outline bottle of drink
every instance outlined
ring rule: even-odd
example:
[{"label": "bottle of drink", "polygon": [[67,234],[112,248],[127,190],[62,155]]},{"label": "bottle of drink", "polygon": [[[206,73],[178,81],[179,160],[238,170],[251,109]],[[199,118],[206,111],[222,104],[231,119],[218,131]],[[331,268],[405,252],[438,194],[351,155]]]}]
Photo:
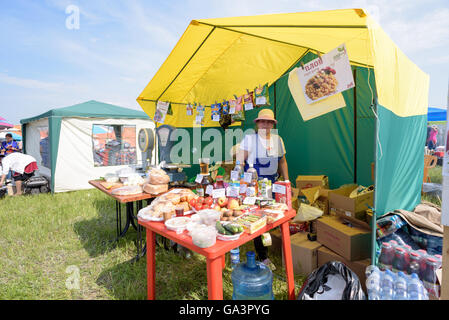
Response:
[{"label": "bottle of drink", "polygon": [[391,244],[387,242],[383,242],[382,244],[381,251],[379,258],[379,264],[378,262],[379,268],[380,270],[384,271],[387,269],[391,270],[392,268],[392,264],[394,257],[394,249],[391,245]]},{"label": "bottle of drink", "polygon": [[394,291],[394,275],[390,270],[386,270],[383,275],[381,279],[380,286],[381,294],[380,296],[381,300],[391,300],[393,299]]},{"label": "bottle of drink", "polygon": [[426,260],[428,256],[426,251],[422,249],[421,249],[417,251],[420,256],[420,269],[419,274],[418,274],[420,279],[423,280],[424,273],[426,268]]},{"label": "bottle of drink", "polygon": [[409,280],[407,288],[408,300],[425,300],[424,288],[422,283],[416,273],[412,273],[411,275],[411,279]]},{"label": "bottle of drink", "polygon": [[[231,181],[234,182],[240,181],[240,179],[242,174],[242,170],[239,159],[236,162],[236,166],[234,168],[234,173],[232,174],[231,175]],[[236,176],[232,177],[234,175]]]},{"label": "bottle of drink", "polygon": [[433,257],[429,256],[426,260],[426,266],[425,270],[423,274],[423,282],[424,286],[429,294],[435,296],[433,297],[439,298],[439,286],[437,282],[436,269],[437,271],[438,264],[437,260]]},{"label": "bottle of drink", "polygon": [[398,273],[394,283],[394,300],[407,300],[407,280],[405,275],[402,271],[398,272]]},{"label": "bottle of drink", "polygon": [[246,196],[252,197],[256,197],[258,192],[258,177],[257,170],[254,168],[252,163],[249,163],[249,168],[247,171],[247,173],[251,173],[251,183],[248,184]]},{"label": "bottle of drink", "polygon": [[239,248],[239,247],[236,248],[231,250],[230,253],[231,267],[233,268],[239,264],[240,263]]},{"label": "bottle of drink", "polygon": [[414,273],[418,276],[419,276],[420,270],[420,260],[421,258],[418,252],[414,251],[413,250],[410,254],[410,261],[408,269],[408,274],[410,274],[410,275]]},{"label": "bottle of drink", "polygon": [[405,259],[407,267],[407,269],[410,262],[410,253],[413,251],[411,246],[409,245],[404,245],[403,247],[405,250]]},{"label": "bottle of drink", "polygon": [[[381,288],[380,290],[381,272],[376,266],[369,266],[366,273],[367,273],[366,286],[368,294],[368,300],[380,300],[381,296],[380,295]],[[370,269],[369,271],[368,269],[369,267]]]},{"label": "bottle of drink", "polygon": [[407,271],[407,266],[405,258],[405,249],[401,247],[397,246],[395,250],[395,255],[392,264],[392,271],[396,273],[400,271],[405,272]]}]

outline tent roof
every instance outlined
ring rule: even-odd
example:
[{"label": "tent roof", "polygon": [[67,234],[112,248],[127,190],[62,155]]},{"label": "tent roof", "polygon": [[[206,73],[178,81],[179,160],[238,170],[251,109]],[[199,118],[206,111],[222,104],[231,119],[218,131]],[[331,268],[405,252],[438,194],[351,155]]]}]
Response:
[{"label": "tent roof", "polygon": [[428,121],[446,121],[447,119],[447,109],[437,108],[433,107],[429,107],[428,110]]},{"label": "tent roof", "polygon": [[[299,61],[307,52],[326,53],[345,42],[352,65],[374,67],[379,103],[401,116],[406,116],[427,113],[428,76],[424,73],[406,57],[376,23],[361,9],[338,10],[211,19],[193,20],[161,67],[137,99],[143,110],[153,116],[156,101],[168,101],[174,104],[200,103],[206,105],[246,93],[246,89],[251,90],[261,84],[272,84]],[[175,113],[167,118],[165,123],[180,126],[191,124],[192,120],[185,120],[185,112]]]},{"label": "tent roof", "polygon": [[37,116],[20,120],[22,124],[37,120],[43,118],[54,116],[65,117],[77,117],[100,118],[130,118],[149,119],[148,115],[142,111],[125,108],[110,104],[100,102],[93,100],[91,100],[86,102],[67,107],[52,109],[44,113]]}]

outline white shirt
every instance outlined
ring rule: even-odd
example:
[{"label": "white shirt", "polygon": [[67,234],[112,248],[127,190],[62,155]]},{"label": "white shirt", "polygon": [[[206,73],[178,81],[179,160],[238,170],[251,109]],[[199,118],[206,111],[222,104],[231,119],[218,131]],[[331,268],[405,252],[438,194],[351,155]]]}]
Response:
[{"label": "white shirt", "polygon": [[20,174],[23,174],[24,172],[25,167],[29,164],[33,162],[36,162],[36,159],[32,156],[17,152],[15,152],[10,154],[3,158],[2,163],[2,175],[7,175],[10,170],[11,170]]},{"label": "white shirt", "polygon": [[[266,139],[261,137],[257,134],[250,134],[245,136],[240,144],[240,149],[248,152],[247,162],[255,164],[256,162],[256,158],[281,157],[286,154],[284,143],[282,139],[279,135],[273,134],[270,135],[270,139]],[[257,150],[255,149],[257,144]]]}]

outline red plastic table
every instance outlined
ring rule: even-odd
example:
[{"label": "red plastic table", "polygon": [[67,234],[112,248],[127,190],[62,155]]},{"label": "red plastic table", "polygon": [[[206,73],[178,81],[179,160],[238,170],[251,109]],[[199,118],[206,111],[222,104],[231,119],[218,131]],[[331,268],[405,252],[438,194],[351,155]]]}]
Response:
[{"label": "red plastic table", "polygon": [[242,245],[268,231],[280,225],[282,237],[282,245],[284,252],[284,260],[287,278],[288,294],[288,298],[291,300],[295,299],[294,284],[294,279],[290,239],[290,235],[288,221],[293,218],[297,213],[293,210],[287,210],[283,218],[271,224],[268,224],[263,228],[253,234],[243,233],[238,240],[232,241],[225,241],[217,240],[214,246],[207,248],[201,248],[193,244],[192,239],[185,231],[179,234],[166,228],[164,222],[152,222],[144,221],[139,219],[138,223],[146,228],[147,246],[147,292],[149,300],[155,300],[155,283],[156,279],[155,258],[155,236],[158,234],[171,240],[185,247],[206,257],[207,268],[208,296],[209,300],[223,300],[222,270],[225,265],[225,254],[231,250]]}]

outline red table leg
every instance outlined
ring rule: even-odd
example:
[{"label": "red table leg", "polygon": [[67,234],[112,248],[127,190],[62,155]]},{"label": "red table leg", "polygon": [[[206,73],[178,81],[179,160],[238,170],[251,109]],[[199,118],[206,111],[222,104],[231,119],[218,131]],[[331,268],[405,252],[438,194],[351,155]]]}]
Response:
[{"label": "red table leg", "polygon": [[294,276],[293,269],[292,256],[291,249],[290,234],[288,222],[286,222],[280,225],[282,237],[282,243],[284,255],[284,261],[286,272],[287,279],[288,295],[289,300],[294,300],[295,298]]},{"label": "red table leg", "polygon": [[208,292],[208,300],[223,300],[222,272],[222,264],[223,258],[220,256],[214,259],[206,259],[207,263],[207,270]]},{"label": "red table leg", "polygon": [[155,300],[155,275],[156,271],[155,264],[155,233],[148,229],[146,229],[147,247],[147,300]]}]

